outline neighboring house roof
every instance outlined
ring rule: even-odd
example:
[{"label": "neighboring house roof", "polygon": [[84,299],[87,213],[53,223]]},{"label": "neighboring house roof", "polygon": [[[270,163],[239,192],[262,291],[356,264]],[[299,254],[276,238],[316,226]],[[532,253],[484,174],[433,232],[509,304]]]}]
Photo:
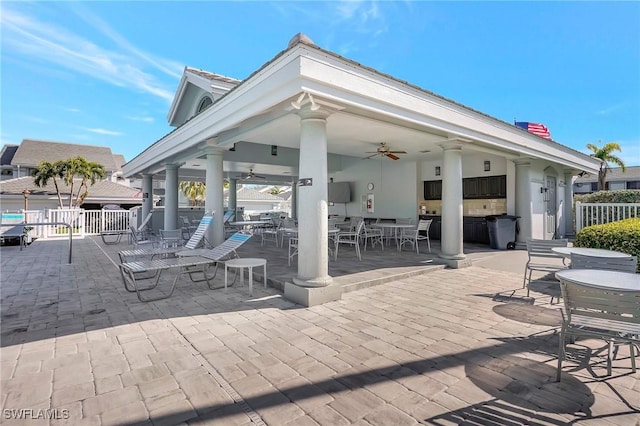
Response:
[{"label": "neighboring house roof", "polygon": [[[89,194],[85,202],[90,199],[129,199],[133,202],[141,200],[141,194],[139,190],[117,183],[105,180],[103,181],[98,181],[93,185],[89,187]],[[56,195],[56,190],[52,179],[45,187],[39,187],[35,185],[33,177],[21,177],[0,182],[0,195],[22,195],[25,189],[29,190],[31,196],[43,196]],[[69,195],[70,189],[64,182],[58,179],[58,184],[63,199]],[[77,190],[81,183],[81,179],[74,179],[74,194]]]},{"label": "neighboring house roof", "polygon": [[[284,201],[279,197],[265,192],[261,192],[253,188],[243,187],[237,191],[237,200],[250,201],[259,201],[280,202]],[[226,189],[225,192],[229,192]]]},{"label": "neighboring house roof", "polygon": [[10,166],[13,158],[19,146],[17,145],[4,145],[0,154],[0,165],[5,166],[5,165]]},{"label": "neighboring house roof", "polygon": [[98,163],[104,166],[107,172],[120,171],[124,162],[124,157],[119,154],[114,155],[109,147],[96,146],[57,142],[24,139],[17,149],[10,164],[17,166],[35,168],[40,161],[47,161],[51,162],[68,159],[72,157],[81,156],[88,161]]},{"label": "neighboring house roof", "polygon": [[[606,177],[606,181],[610,182],[615,181],[631,181],[640,180],[640,166],[629,166],[631,167],[626,167],[624,173],[621,168],[611,168]],[[588,174],[582,177],[578,177],[574,183],[583,183],[598,182],[598,175],[594,174]]]}]

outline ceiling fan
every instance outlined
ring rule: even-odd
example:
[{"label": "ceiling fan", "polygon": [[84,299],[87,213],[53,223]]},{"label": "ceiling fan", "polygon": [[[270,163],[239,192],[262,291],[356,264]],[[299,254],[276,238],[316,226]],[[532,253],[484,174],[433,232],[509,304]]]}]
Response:
[{"label": "ceiling fan", "polygon": [[398,160],[400,158],[396,154],[406,154],[406,151],[399,151],[390,149],[385,142],[382,142],[375,152],[366,152],[369,156],[365,157],[365,159],[371,158],[377,156],[385,156],[394,160]]},{"label": "ceiling fan", "polygon": [[242,177],[243,180],[254,179],[266,179],[266,177],[264,176],[256,175],[253,171],[253,169],[250,169],[249,173],[247,175]]}]

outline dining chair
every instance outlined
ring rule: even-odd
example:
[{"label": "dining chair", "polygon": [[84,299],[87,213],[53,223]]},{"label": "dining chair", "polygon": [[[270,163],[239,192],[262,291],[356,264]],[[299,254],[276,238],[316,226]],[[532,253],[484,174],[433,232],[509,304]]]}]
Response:
[{"label": "dining chair", "polygon": [[161,240],[162,246],[166,248],[169,247],[179,247],[183,245],[183,238],[182,229],[168,230],[160,229]]},{"label": "dining chair", "polygon": [[428,244],[428,249],[430,253],[431,251],[429,236],[429,229],[433,220],[427,220],[421,219],[415,229],[402,229],[400,237],[400,241],[398,245],[398,251],[402,250],[402,246],[405,244],[411,244],[413,249],[414,247],[417,255],[419,253],[419,241],[423,241],[426,240]]},{"label": "dining chair", "polygon": [[568,244],[568,239],[543,240],[544,239],[527,239],[526,244],[528,259],[525,266],[523,284],[523,288],[527,287],[527,297],[529,297],[532,272],[534,271],[551,273],[566,268],[565,259],[563,256],[552,251],[553,247],[566,247]]},{"label": "dining chair", "polygon": [[635,273],[637,269],[638,260],[637,256],[621,257],[617,258],[592,256],[588,255],[583,255],[575,253],[571,253],[571,269],[589,269],[612,270],[624,272],[630,272]]},{"label": "dining chair", "polygon": [[355,247],[356,254],[359,260],[361,260],[360,244],[361,244],[360,240],[365,224],[363,219],[357,226],[356,230],[352,232],[352,231],[339,232],[336,237],[335,241],[334,260],[337,260],[338,254],[338,249],[340,244],[351,245]]},{"label": "dining chair", "polygon": [[261,246],[264,246],[265,241],[274,241],[277,248],[279,245],[278,237],[279,233],[279,227],[282,222],[278,221],[278,225],[271,217],[267,217],[269,218],[265,220],[269,223],[262,229],[261,236]]},{"label": "dining chair", "polygon": [[[372,248],[379,243],[383,251],[384,249],[384,236],[382,228],[374,227],[370,226],[373,224],[369,223],[370,224],[365,224],[364,229],[364,237],[363,235],[364,243],[364,250],[367,251],[367,246],[370,241]],[[381,220],[378,218],[375,223],[377,223]]]}]

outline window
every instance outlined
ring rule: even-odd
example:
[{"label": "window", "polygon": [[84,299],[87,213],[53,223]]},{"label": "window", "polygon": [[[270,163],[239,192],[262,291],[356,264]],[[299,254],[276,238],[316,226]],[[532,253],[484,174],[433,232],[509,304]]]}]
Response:
[{"label": "window", "polygon": [[208,96],[204,96],[206,97],[202,98],[198,105],[197,112],[198,113],[202,112],[210,106],[211,106],[213,102],[211,98]]},{"label": "window", "polygon": [[627,189],[640,189],[640,181],[628,181],[627,184]]}]

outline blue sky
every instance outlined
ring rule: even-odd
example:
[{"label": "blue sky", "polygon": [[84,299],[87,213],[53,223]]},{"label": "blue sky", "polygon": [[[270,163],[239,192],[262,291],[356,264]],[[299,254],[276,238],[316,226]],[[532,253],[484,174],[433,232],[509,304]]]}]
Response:
[{"label": "blue sky", "polygon": [[107,146],[129,160],[171,130],[165,118],[185,65],[240,79],[244,79],[286,47],[291,37],[300,31],[308,35],[317,45],[507,122],[528,121],[546,124],[555,140],[585,153],[587,143],[619,142],[626,165],[640,164],[640,2],[372,2],[368,1],[286,2],[160,2],[140,1],[118,2],[1,2],[1,143],[17,143],[26,138]]}]

